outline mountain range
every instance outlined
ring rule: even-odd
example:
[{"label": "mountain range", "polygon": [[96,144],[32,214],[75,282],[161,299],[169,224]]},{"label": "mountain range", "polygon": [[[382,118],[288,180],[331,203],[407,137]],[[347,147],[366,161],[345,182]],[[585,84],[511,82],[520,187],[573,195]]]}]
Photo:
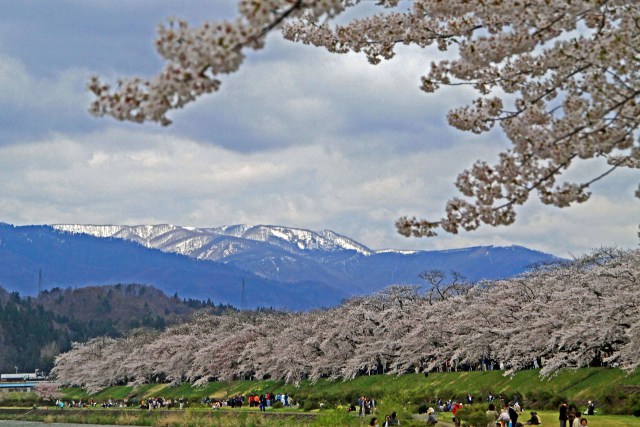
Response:
[{"label": "mountain range", "polygon": [[139,283],[152,285],[170,295],[177,293],[182,297],[205,299],[246,308],[261,306],[292,309],[296,310],[335,305],[348,296],[373,293],[393,284],[425,284],[418,276],[423,270],[458,271],[471,281],[509,277],[521,273],[533,264],[558,260],[555,256],[518,246],[502,247],[487,246],[441,251],[425,251],[373,250],[352,239],[328,230],[319,232],[291,227],[260,225],[237,225],[212,228],[198,228],[169,225],[88,225],[16,226],[0,223],[0,286],[23,294],[36,293],[39,287],[80,287],[90,285],[125,283]]}]

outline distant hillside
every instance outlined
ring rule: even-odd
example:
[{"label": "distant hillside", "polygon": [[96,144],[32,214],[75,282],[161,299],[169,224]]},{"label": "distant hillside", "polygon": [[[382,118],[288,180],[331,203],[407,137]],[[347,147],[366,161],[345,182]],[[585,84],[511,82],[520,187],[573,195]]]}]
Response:
[{"label": "distant hillside", "polygon": [[296,310],[334,306],[347,297],[378,292],[391,285],[401,284],[426,285],[419,275],[426,270],[456,271],[471,281],[499,279],[519,274],[533,264],[556,261],[555,256],[521,247],[479,247],[442,251],[374,251],[352,239],[327,230],[322,232],[275,226],[236,226],[202,229],[166,225],[148,226],[14,226],[0,223],[0,287],[26,295],[36,295],[40,289],[71,288],[120,283],[138,283],[151,285],[170,295],[177,293],[182,297],[204,300],[246,308],[269,307]]},{"label": "distant hillside", "polygon": [[45,290],[34,298],[34,302],[60,316],[84,321],[109,320],[117,327],[124,327],[128,329],[138,326],[162,326],[167,323],[185,320],[194,310],[203,309],[216,314],[222,313],[226,310],[234,310],[233,306],[228,306],[207,301],[181,299],[177,294],[171,297],[151,286],[135,284],[117,285],[93,286],[71,289],[54,288],[50,290]]},{"label": "distant hillside", "polygon": [[75,287],[121,283],[139,283],[152,285],[170,295],[177,293],[182,297],[206,300],[242,307],[243,282],[246,308],[262,306],[267,307],[299,309],[336,304],[348,294],[330,285],[318,286],[314,283],[284,283],[264,278],[234,266],[205,260],[198,260],[185,256],[147,248],[133,242],[111,238],[107,239],[81,234],[64,233],[47,226],[30,226],[18,227],[0,223],[0,285],[10,291],[17,291],[24,295],[37,295],[41,271],[43,289]]},{"label": "distant hillside", "polygon": [[254,226],[240,225],[212,228],[199,228],[164,225],[121,226],[115,225],[55,225],[55,229],[107,238],[116,238],[133,241],[145,246],[167,252],[184,254],[194,258],[219,262],[252,272],[258,276],[283,282],[316,282],[332,286],[338,286],[350,295],[375,292],[393,284],[422,284],[418,275],[425,270],[438,269],[446,272],[454,270],[462,274],[470,281],[499,279],[519,274],[533,264],[558,260],[552,255],[518,246],[502,247],[476,247],[442,251],[411,251],[389,250],[375,251],[352,239],[329,230],[319,232],[303,229],[278,226],[260,225]]},{"label": "distant hillside", "polygon": [[52,367],[53,359],[59,353],[69,350],[72,342],[82,342],[97,336],[119,337],[132,329],[143,327],[161,330],[167,325],[178,323],[188,319],[195,310],[204,310],[213,314],[222,314],[234,308],[215,304],[210,301],[184,300],[175,296],[171,297],[152,287],[134,284],[124,285],[119,284],[110,286],[93,286],[75,289],[59,289],[46,290],[36,297],[21,297],[16,293],[10,294],[0,287],[0,372],[11,372],[17,366],[23,372],[33,372],[36,368],[47,371]]}]

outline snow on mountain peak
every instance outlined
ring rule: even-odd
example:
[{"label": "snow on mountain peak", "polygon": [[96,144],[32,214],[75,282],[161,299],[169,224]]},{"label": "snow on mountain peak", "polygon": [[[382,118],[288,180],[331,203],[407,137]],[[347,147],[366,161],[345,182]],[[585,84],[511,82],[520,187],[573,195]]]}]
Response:
[{"label": "snow on mountain peak", "polygon": [[353,251],[365,255],[372,255],[374,251],[351,239],[329,230],[317,232],[306,229],[266,225],[257,225],[253,226],[242,224],[209,228],[184,227],[165,224],[157,225],[118,226],[113,225],[59,225],[52,226],[59,230],[72,233],[82,233],[100,237],[114,237],[137,242],[145,246],[192,256],[195,252],[202,251],[198,256],[210,259],[222,259],[241,250],[237,245],[226,244],[224,249],[203,248],[215,239],[224,236],[265,243],[277,246],[287,251],[299,252],[310,251],[332,252],[346,250]]}]

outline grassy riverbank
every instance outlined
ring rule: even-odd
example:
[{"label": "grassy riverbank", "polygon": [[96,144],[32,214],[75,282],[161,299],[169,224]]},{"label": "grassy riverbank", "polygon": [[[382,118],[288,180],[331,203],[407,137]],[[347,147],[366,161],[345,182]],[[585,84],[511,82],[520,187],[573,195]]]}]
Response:
[{"label": "grassy riverbank", "polygon": [[[591,368],[564,371],[549,379],[540,379],[538,371],[522,371],[511,377],[505,377],[499,371],[483,372],[432,373],[428,375],[378,376],[360,377],[350,381],[320,381],[316,383],[304,382],[297,387],[278,381],[242,381],[210,383],[202,387],[193,387],[188,384],[172,387],[165,384],[153,384],[136,387],[125,386],[111,387],[91,396],[79,388],[63,389],[67,401],[92,398],[98,402],[128,398],[129,402],[137,402],[143,398],[160,396],[166,399],[187,398],[189,404],[186,411],[157,411],[152,414],[140,409],[95,408],[91,410],[83,409],[34,411],[23,418],[17,418],[52,422],[57,421],[129,425],[210,427],[215,426],[364,426],[372,416],[359,418],[346,410],[347,405],[356,401],[359,394],[374,397],[378,403],[377,416],[383,420],[385,414],[396,411],[408,426],[424,425],[423,421],[411,420],[421,404],[432,406],[436,398],[463,400],[470,392],[479,402],[491,392],[495,396],[502,395],[510,399],[516,394],[527,409],[533,408],[542,414],[544,424],[548,425],[557,418],[555,409],[561,399],[566,399],[582,410],[588,400],[596,401],[598,413],[588,421],[591,427],[640,427],[640,418],[628,415],[640,409],[640,371],[629,375],[617,369]],[[221,398],[239,394],[289,393],[296,408],[269,409],[266,415],[250,408],[213,410],[199,403],[204,397]],[[440,421],[450,421],[451,413],[443,413]],[[526,409],[522,417],[529,414]],[[0,413],[0,418],[7,416]]]},{"label": "grassy riverbank", "polygon": [[128,398],[135,401],[142,398],[160,396],[171,399],[183,397],[196,403],[206,396],[218,398],[224,398],[230,395],[273,392],[287,393],[297,402],[309,409],[314,409],[322,403],[329,406],[352,403],[361,395],[371,396],[380,401],[389,401],[404,405],[417,405],[424,401],[429,402],[437,398],[450,399],[464,399],[470,392],[476,399],[485,397],[492,392],[494,396],[503,395],[510,399],[517,394],[526,406],[541,408],[555,408],[560,398],[581,405],[590,400],[598,401],[601,412],[606,405],[607,412],[632,414],[635,409],[640,410],[640,371],[628,375],[618,369],[596,368],[586,368],[575,370],[565,370],[548,379],[541,378],[537,370],[522,371],[512,376],[504,377],[500,371],[434,373],[427,375],[408,374],[396,377],[387,375],[365,376],[348,381],[319,381],[315,383],[304,382],[297,386],[279,381],[250,381],[214,382],[202,387],[193,387],[189,384],[172,387],[165,384],[153,384],[137,387],[121,386],[107,388],[94,395],[89,395],[83,390],[75,388],[64,390],[67,399],[87,399],[91,397],[97,401]]}]

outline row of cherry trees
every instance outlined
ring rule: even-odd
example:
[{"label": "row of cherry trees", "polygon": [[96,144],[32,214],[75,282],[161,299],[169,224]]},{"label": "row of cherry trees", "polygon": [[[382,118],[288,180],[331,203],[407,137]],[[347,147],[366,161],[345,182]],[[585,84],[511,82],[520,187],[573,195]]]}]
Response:
[{"label": "row of cherry trees", "polygon": [[631,370],[640,366],[640,251],[599,250],[570,263],[540,267],[529,273],[513,279],[469,285],[444,285],[440,282],[426,292],[411,286],[393,286],[378,294],[349,299],[336,308],[300,313],[261,312],[239,312],[221,316],[198,314],[188,323],[175,326],[161,332],[139,331],[123,339],[100,338],[76,344],[70,352],[59,355],[53,373],[61,383],[85,387],[92,391],[116,384],[159,381],[176,383],[189,382],[201,384],[214,379],[224,380],[242,377],[279,378],[292,382],[323,377],[349,379],[366,372],[397,374],[433,370],[454,362],[475,366],[484,358],[504,363],[508,373],[530,367],[535,357],[543,361],[541,375],[549,375],[561,368],[587,366],[596,358]]}]

